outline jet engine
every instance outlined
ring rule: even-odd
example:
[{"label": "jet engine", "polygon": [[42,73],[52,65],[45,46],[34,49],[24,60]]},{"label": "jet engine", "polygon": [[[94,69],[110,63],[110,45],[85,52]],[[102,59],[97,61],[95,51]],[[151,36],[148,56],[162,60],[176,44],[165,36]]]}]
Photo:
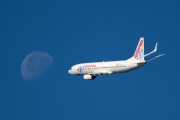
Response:
[{"label": "jet engine", "polygon": [[86,80],[93,80],[97,77],[94,75],[85,75],[82,77]]}]

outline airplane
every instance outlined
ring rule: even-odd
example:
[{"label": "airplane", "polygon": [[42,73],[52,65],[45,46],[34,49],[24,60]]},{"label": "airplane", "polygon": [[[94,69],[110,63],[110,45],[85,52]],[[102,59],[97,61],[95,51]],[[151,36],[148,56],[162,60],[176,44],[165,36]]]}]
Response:
[{"label": "airplane", "polygon": [[84,76],[82,77],[86,80],[93,80],[99,75],[109,75],[119,73],[123,73],[131,71],[139,68],[145,65],[146,63],[147,62],[162,56],[165,54],[161,54],[159,55],[148,59],[144,59],[144,58],[157,51],[157,49],[158,43],[156,43],[154,50],[144,55],[144,37],[141,37],[138,44],[133,56],[130,58],[126,60],[117,61],[97,62],[87,63],[77,64],[71,67],[71,68],[68,72],[69,74],[79,76]]}]

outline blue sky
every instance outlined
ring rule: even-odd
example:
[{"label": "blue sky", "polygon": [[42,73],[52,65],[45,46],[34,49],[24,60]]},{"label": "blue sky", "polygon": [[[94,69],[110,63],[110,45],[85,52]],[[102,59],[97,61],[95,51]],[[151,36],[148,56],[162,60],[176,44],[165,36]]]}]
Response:
[{"label": "blue sky", "polygon": [[[160,120],[167,120],[171,119],[176,120],[180,120],[180,86],[179,67],[180,35],[180,10],[179,6],[180,2],[177,0],[170,1],[166,0],[138,1],[98,1],[86,1],[80,0],[74,1],[60,0],[62,1],[19,0],[17,1],[8,0],[1,1],[0,8],[1,21],[0,24],[0,52],[1,50],[0,75],[0,120],[7,120],[13,119],[24,120],[57,120],[61,119],[70,120],[74,119],[83,120],[107,120],[112,119],[117,120],[121,119],[126,120]],[[97,77],[94,81],[84,81],[82,77],[71,76],[67,72],[70,67],[75,64],[84,62],[118,60],[127,59],[132,56],[140,37],[145,37],[145,54],[153,49],[156,42],[159,42],[158,51],[155,55],[163,53],[167,55],[150,62],[140,69],[128,73]],[[24,81],[21,75],[21,64],[24,59],[30,52],[42,51],[51,55],[54,59],[54,63],[50,71],[40,79],[35,81]]]}]

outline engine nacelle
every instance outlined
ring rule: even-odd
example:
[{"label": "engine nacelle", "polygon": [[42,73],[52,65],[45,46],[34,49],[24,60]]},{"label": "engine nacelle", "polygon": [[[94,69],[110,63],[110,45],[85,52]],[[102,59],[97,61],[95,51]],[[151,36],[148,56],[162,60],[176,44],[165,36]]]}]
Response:
[{"label": "engine nacelle", "polygon": [[91,75],[85,75],[82,77],[86,80],[94,80],[96,77],[97,76]]}]

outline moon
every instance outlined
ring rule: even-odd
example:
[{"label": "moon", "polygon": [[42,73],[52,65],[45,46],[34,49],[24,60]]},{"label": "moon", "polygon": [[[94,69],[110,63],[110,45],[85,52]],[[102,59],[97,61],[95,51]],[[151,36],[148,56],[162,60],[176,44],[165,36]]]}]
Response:
[{"label": "moon", "polygon": [[21,67],[21,71],[22,77],[26,80],[34,80],[39,78],[43,76],[52,65],[53,63],[53,58],[48,54],[44,52],[35,52],[31,53],[25,57],[22,63]]}]

